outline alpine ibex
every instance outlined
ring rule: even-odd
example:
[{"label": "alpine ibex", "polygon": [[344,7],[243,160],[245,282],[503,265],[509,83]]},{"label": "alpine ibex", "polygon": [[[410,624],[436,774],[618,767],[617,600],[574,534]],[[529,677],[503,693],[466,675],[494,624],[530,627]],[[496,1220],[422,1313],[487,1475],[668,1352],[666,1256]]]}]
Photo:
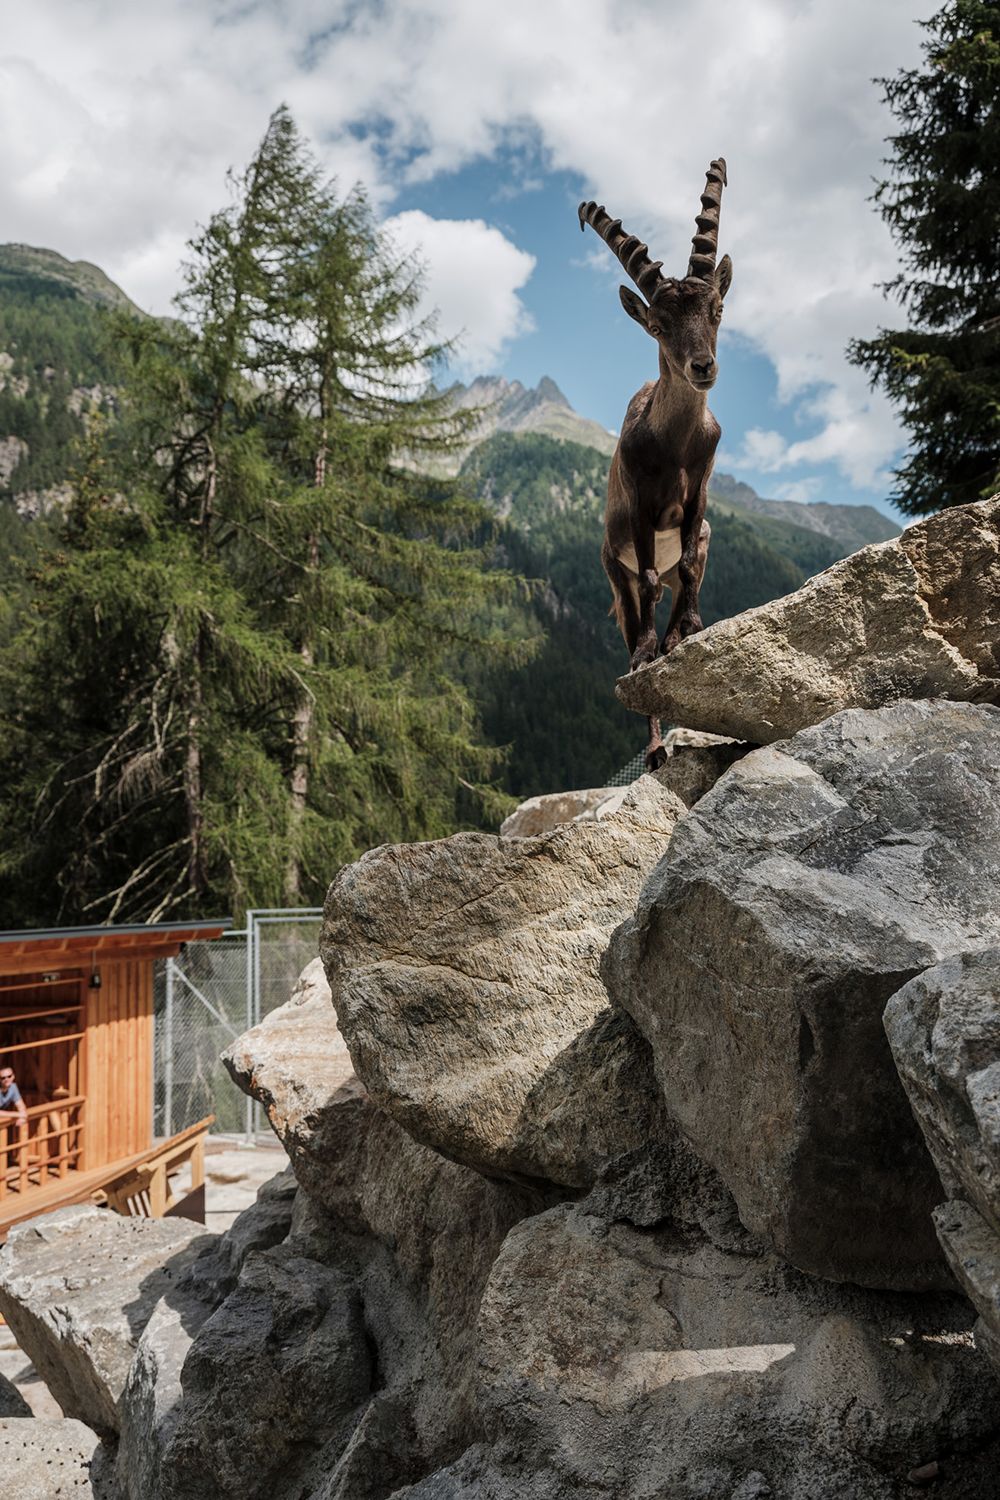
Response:
[{"label": "alpine ibex", "polygon": [[[610,468],[602,561],[613,591],[613,611],[629,651],[631,670],[672,651],[683,638],[700,630],[699,593],[707,559],[710,531],[705,515],[708,482],[722,429],[707,407],[707,394],[717,376],[716,342],[723,301],[732,280],[732,264],[727,254],[716,267],[721,193],[727,181],[725,160],[717,159],[709,167],[686,277],[681,280],[660,275],[661,263],[648,260],[648,248],[594,202],[582,203],[578,209],[581,231],[587,223],[604,239],[647,301],[625,286],[619,289],[624,310],[659,344],[659,379],[643,386],[630,402]],[[665,758],[658,719],[650,718],[646,765],[654,770]],[[658,649],[654,611],[665,586],[671,589],[672,610],[666,631]]]}]

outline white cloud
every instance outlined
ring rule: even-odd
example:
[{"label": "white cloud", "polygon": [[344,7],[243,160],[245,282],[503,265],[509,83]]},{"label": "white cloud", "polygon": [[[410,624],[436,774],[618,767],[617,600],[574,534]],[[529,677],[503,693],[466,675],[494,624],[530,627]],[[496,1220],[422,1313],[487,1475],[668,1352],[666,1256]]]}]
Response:
[{"label": "white cloud", "polygon": [[422,303],[424,312],[438,311],[438,336],[457,341],[457,358],[452,362],[467,376],[492,368],[506,343],[534,325],[517,294],[535,267],[535,258],[517,247],[498,230],[481,220],[440,220],[415,209],[390,217],[383,226],[402,252],[420,257],[426,270]]},{"label": "white cloud", "polygon": [[807,438],[791,442],[774,429],[750,428],[737,452],[727,454],[724,461],[737,469],[750,468],[762,473],[778,473],[802,466],[833,462],[855,487],[863,488],[887,488],[892,479],[884,466],[898,447],[898,434],[892,410],[883,395],[870,392],[858,372],[847,369],[840,383],[825,384],[808,392],[798,404],[797,415],[801,422],[819,423],[817,432]]},{"label": "white cloud", "polygon": [[795,480],[782,482],[774,487],[774,498],[804,503],[815,499],[822,488],[823,482],[818,476],[806,476]]},{"label": "white cloud", "polygon": [[[770,460],[784,467],[832,460],[853,483],[870,483],[900,446],[896,421],[844,359],[844,343],[893,316],[872,284],[893,276],[897,258],[884,226],[866,201],[892,124],[870,79],[917,60],[924,0],[843,0],[836,6],[789,0],[748,0],[713,11],[672,0],[518,0],[489,8],[456,0],[163,0],[155,7],[114,0],[37,0],[9,9],[0,46],[0,127],[5,163],[0,214],[7,235],[97,261],[152,310],[166,309],[186,236],[215,208],[225,168],[248,160],[274,104],[285,98],[329,167],[347,184],[360,177],[386,213],[401,181],[423,182],[510,144],[528,143],[544,165],[573,172],[673,270],[684,271],[704,167],[720,151],[728,157],[731,184],[724,197],[722,241],[737,267],[726,325],[752,340],[776,365],[780,399],[796,403],[817,431]],[[478,240],[505,267],[506,291],[478,303],[436,269],[471,229],[435,231],[426,215],[421,231],[436,291],[467,330],[466,359],[487,359],[518,329],[516,247]]]}]

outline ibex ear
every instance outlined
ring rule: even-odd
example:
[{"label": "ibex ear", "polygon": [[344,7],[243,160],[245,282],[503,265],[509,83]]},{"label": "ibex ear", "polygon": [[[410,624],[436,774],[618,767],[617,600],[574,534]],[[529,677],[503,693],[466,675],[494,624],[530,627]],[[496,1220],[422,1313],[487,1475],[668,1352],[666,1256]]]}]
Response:
[{"label": "ibex ear", "polygon": [[641,297],[629,288],[620,285],[619,291],[620,299],[624,309],[645,331],[649,332],[647,318],[649,309]]},{"label": "ibex ear", "polygon": [[727,253],[721,260],[715,270],[714,274],[716,286],[721,297],[725,297],[731,285],[733,272],[733,268],[731,260]]}]

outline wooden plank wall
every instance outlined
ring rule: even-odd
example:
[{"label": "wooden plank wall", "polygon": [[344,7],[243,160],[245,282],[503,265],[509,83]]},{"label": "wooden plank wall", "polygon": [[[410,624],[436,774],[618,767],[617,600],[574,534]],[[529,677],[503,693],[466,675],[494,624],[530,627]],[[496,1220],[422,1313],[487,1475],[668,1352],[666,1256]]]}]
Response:
[{"label": "wooden plank wall", "polygon": [[152,1143],[153,1086],[153,960],[148,958],[125,961],[100,961],[101,988],[86,988],[87,1014],[84,1091],[87,1096],[83,1167],[88,1170],[149,1148]]},{"label": "wooden plank wall", "polygon": [[[7,1045],[50,1040],[60,1033],[74,1033],[83,1030],[84,1012],[68,1013],[64,1021],[56,1022],[41,1018],[0,1026],[0,1060],[13,1066],[21,1093],[27,1106],[50,1102],[59,1087],[74,1095],[79,1092],[80,1079],[79,1060],[82,1045],[78,1042],[41,1046],[35,1051],[18,1051],[7,1056]],[[0,976],[0,1017],[39,1010],[58,1010],[59,1005],[80,1005],[83,999],[84,976],[80,973],[71,971],[55,982],[44,983],[41,976]]]}]

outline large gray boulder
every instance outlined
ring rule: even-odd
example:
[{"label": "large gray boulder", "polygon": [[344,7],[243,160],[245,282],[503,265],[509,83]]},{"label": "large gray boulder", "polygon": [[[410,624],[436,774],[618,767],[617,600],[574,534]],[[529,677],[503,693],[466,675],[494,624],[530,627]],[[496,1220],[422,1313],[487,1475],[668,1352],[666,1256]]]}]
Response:
[{"label": "large gray boulder", "polygon": [[808,581],[797,592],[713,625],[680,645],[676,651],[619,680],[618,696],[629,709],[761,744],[782,739],[849,707],[876,708],[906,698],[996,701],[1000,694],[1000,665],[996,644],[1000,631],[1000,495],[990,500],[952,509],[912,526],[892,540],[864,548]]},{"label": "large gray boulder", "polygon": [[973,1451],[994,1434],[1000,1388],[970,1337],[971,1311],[959,1296],[904,1297],[833,1285],[801,1276],[772,1254],[754,1258],[729,1254],[670,1223],[644,1230],[593,1211],[589,1203],[556,1207],[515,1227],[507,1237],[486,1287],[480,1316],[481,1404],[486,1439],[447,1470],[404,1492],[409,1500],[653,1500],[766,1500],[894,1500],[910,1493],[906,1474],[955,1453],[936,1493],[951,1500],[986,1500],[995,1494],[995,1456]]},{"label": "large gray boulder", "polygon": [[374,1100],[419,1142],[486,1175],[578,1187],[589,1185],[604,1162],[667,1128],[643,1044],[625,1019],[610,1016],[598,972],[599,958],[615,925],[633,909],[644,878],[663,852],[685,805],[649,776],[629,788],[618,811],[599,822],[575,822],[531,839],[468,833],[435,842],[378,848],[341,872],[329,891],[321,945],[339,1022],[360,1077]]},{"label": "large gray boulder", "polygon": [[668,850],[644,887],[635,915],[616,932],[603,964],[609,995],[631,1013],[650,1043],[668,1107],[702,1158],[715,1167],[735,1196],[743,1222],[804,1272],[891,1289],[938,1285],[945,1274],[930,1215],[944,1195],[900,1081],[882,1025],[885,1003],[905,982],[949,954],[982,948],[1000,939],[1000,709],[949,703],[904,703],[874,712],[847,711],[781,745],[757,750],[735,765],[678,825]]},{"label": "large gray boulder", "polygon": [[[221,1496],[260,1500],[277,1495],[308,1495],[333,1467],[368,1399],[374,1375],[359,1294],[345,1275],[282,1247],[249,1257],[233,1292],[196,1331],[179,1372],[183,1397],[161,1424],[156,1464],[140,1467],[133,1456],[119,1465],[129,1495],[138,1500],[221,1500]],[[145,1360],[151,1341],[139,1353]]]},{"label": "large gray boulder", "polygon": [[[200,1330],[236,1289],[244,1266],[257,1254],[276,1248],[287,1239],[292,1223],[296,1185],[289,1168],[263,1184],[254,1203],[240,1214],[227,1232],[209,1241],[155,1305],[140,1336],[119,1402],[120,1436],[118,1463],[123,1493],[131,1500],[160,1500],[161,1487],[170,1483],[165,1456],[173,1451],[175,1435],[184,1422],[182,1376],[187,1356]],[[174,1500],[168,1488],[163,1500]]]},{"label": "large gray boulder", "polygon": [[0,1254],[0,1309],[20,1345],[67,1416],[79,1419],[103,1436],[118,1433],[118,1404],[139,1338],[158,1301],[176,1284],[201,1250],[213,1242],[202,1226],[183,1219],[130,1219],[90,1205],[78,1205],[30,1220],[12,1229]]},{"label": "large gray boulder", "polygon": [[955,1275],[983,1318],[978,1336],[1000,1365],[1000,948],[953,957],[915,977],[888,1002],[884,1021],[896,1064],[949,1200],[935,1211],[934,1219],[941,1242]]}]

